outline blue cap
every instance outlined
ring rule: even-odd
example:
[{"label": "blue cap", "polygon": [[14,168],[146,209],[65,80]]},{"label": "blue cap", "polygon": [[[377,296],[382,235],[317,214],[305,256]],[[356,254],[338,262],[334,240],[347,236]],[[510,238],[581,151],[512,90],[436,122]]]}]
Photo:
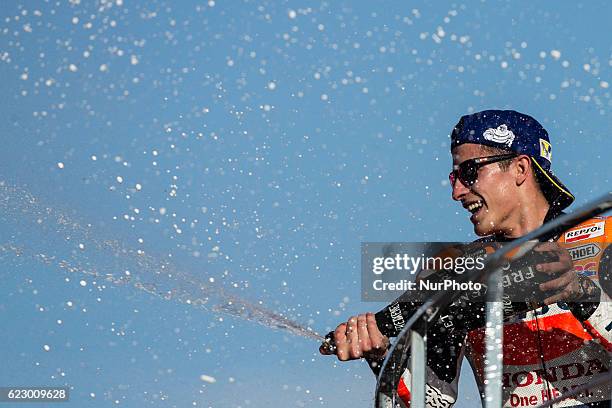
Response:
[{"label": "blue cap", "polygon": [[562,210],[568,206],[574,201],[574,197],[569,191],[551,171],[552,157],[552,146],[547,132],[537,120],[528,115],[511,110],[487,110],[461,117],[451,134],[451,149],[465,143],[479,144],[503,149],[513,152],[530,156],[535,169],[543,177],[538,177],[543,192],[550,205],[557,210]]}]

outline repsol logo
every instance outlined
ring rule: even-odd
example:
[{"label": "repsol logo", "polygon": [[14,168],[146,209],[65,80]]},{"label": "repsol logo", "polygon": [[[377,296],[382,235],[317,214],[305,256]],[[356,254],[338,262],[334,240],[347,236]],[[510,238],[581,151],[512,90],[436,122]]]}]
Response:
[{"label": "repsol logo", "polygon": [[565,233],[565,240],[567,243],[579,241],[593,238],[604,235],[605,221],[601,221],[587,225],[578,229],[569,231]]},{"label": "repsol logo", "polygon": [[527,387],[533,385],[538,385],[543,383],[543,379],[550,382],[563,381],[596,374],[601,373],[608,372],[608,370],[599,359],[592,359],[587,361],[565,364],[549,368],[547,372],[542,369],[531,371],[521,371],[513,373],[504,373],[503,378],[503,386],[508,388],[521,387]]}]

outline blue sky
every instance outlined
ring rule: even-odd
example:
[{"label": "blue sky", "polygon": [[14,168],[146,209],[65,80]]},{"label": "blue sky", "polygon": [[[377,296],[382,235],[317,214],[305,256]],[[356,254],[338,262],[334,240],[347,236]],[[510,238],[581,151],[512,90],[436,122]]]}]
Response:
[{"label": "blue sky", "polygon": [[[612,10],[609,2],[536,3],[527,1],[391,2],[121,1],[76,1],[7,3],[0,12],[0,65],[2,97],[0,101],[1,265],[0,313],[6,329],[1,351],[0,385],[67,385],[73,387],[70,406],[175,406],[180,407],[369,406],[375,381],[363,363],[338,364],[317,354],[317,342],[217,312],[215,307],[232,296],[283,315],[324,333],[352,314],[381,307],[360,302],[359,246],[362,241],[465,241],[474,237],[467,215],[451,198],[447,178],[450,162],[448,133],[462,114],[489,108],[511,108],[533,115],[548,129],[553,145],[553,169],[577,197],[576,206],[602,195],[610,187],[610,91],[612,56],[607,18]],[[476,397],[467,381],[459,407],[472,406]],[[158,297],[135,283],[155,285]],[[202,307],[185,299],[207,301]]]}]

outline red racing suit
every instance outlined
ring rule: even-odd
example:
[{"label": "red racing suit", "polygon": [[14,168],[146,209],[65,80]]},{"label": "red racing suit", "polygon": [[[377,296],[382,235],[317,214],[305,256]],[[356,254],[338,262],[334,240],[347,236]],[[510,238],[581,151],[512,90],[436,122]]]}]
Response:
[{"label": "red racing suit", "polygon": [[[589,316],[577,317],[566,304],[561,302],[511,317],[503,323],[503,395],[504,407],[534,407],[562,395],[571,389],[589,382],[592,377],[610,371],[612,347],[612,306],[609,293],[601,289],[600,302]],[[607,277],[612,275],[612,244],[612,217],[595,217],[565,232],[557,240],[570,252],[576,273],[588,277],[598,284],[600,275]],[[445,360],[445,370],[453,371],[448,376],[440,375],[440,371],[427,366],[426,407],[443,408],[452,407],[456,400],[461,363],[465,355],[472,368],[482,397],[484,390],[484,329],[480,328],[467,333],[455,361]],[[610,407],[612,386],[609,382],[590,389],[581,395],[569,398],[555,405],[555,407]],[[407,368],[403,373],[398,386],[398,392],[405,405],[410,406],[410,393],[408,387],[412,376]]]}]

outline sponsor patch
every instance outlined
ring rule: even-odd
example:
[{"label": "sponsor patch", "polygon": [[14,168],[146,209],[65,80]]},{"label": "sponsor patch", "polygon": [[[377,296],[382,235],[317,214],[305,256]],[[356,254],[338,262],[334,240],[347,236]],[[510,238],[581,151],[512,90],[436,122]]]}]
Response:
[{"label": "sponsor patch", "polygon": [[515,137],[513,132],[507,128],[507,125],[503,124],[494,129],[492,128],[487,129],[483,134],[483,137],[487,140],[494,141],[494,142],[507,145],[509,147],[511,146]]},{"label": "sponsor patch", "polygon": [[543,139],[539,138],[540,144],[540,156],[550,161],[552,160],[552,148],[551,144],[547,141]]},{"label": "sponsor patch", "polygon": [[609,372],[605,364],[598,358],[587,360],[578,359],[576,361],[556,366],[549,367],[545,370],[540,368],[532,371],[526,371],[504,372],[502,381],[504,388],[512,388],[525,387],[543,384],[545,380],[556,383],[575,380],[581,377],[589,377],[597,374]]},{"label": "sponsor patch", "polygon": [[595,262],[590,262],[583,265],[575,265],[574,269],[578,275],[588,277],[595,276],[597,272],[596,267],[597,266]]},{"label": "sponsor patch", "polygon": [[601,249],[597,244],[591,243],[592,244],[587,244],[571,248],[567,248],[570,254],[573,261],[596,257],[600,253]]},{"label": "sponsor patch", "polygon": [[605,221],[600,222],[596,222],[585,225],[577,229],[572,230],[565,233],[565,242],[568,243],[580,241],[597,237],[604,235]]}]

